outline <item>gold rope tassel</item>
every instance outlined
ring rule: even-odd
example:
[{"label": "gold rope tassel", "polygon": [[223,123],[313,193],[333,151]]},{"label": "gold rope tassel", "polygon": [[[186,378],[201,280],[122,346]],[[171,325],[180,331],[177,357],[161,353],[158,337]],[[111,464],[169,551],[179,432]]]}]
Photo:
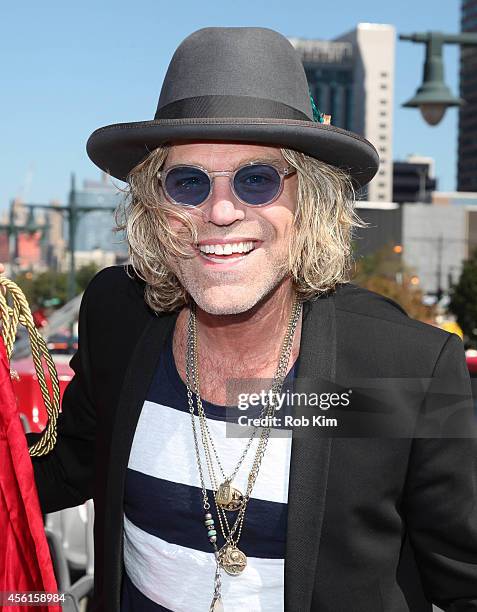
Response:
[{"label": "gold rope tassel", "polygon": [[[46,455],[54,448],[57,436],[57,422],[60,404],[60,390],[58,376],[55,364],[47,348],[46,342],[35,326],[29,305],[21,289],[13,281],[0,276],[0,300],[1,332],[9,361],[13,350],[18,323],[23,325],[27,329],[36,373],[40,386],[44,404],[48,415],[48,423],[41,438],[29,449],[30,456],[35,457]],[[52,398],[46,380],[42,357],[45,359],[51,382]],[[6,291],[10,294],[12,305],[8,304]],[[11,376],[16,375],[11,370]]]}]

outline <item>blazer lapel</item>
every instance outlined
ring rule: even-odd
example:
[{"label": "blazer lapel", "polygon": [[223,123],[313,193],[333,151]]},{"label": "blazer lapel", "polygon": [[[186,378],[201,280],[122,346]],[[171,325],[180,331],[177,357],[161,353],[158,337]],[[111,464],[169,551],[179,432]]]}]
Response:
[{"label": "blazer lapel", "polygon": [[[288,512],[285,569],[285,612],[310,612],[325,503],[327,480],[332,441],[331,437],[320,437],[319,428],[310,427],[299,431],[294,427],[292,441],[288,502]],[[296,375],[297,380],[294,389],[297,393],[306,392],[307,387],[304,379],[322,379],[334,382],[336,369],[336,328],[334,298],[332,294],[313,301],[305,302],[303,306],[303,317],[299,360]]]},{"label": "blazer lapel", "polygon": [[177,313],[152,318],[146,326],[132,354],[122,387],[112,434],[108,484],[105,505],[105,519],[109,524],[104,533],[105,559],[105,589],[106,609],[112,612],[120,609],[120,592],[123,564],[123,501],[126,470],[136,427],[158,360],[164,341],[175,325]]}]

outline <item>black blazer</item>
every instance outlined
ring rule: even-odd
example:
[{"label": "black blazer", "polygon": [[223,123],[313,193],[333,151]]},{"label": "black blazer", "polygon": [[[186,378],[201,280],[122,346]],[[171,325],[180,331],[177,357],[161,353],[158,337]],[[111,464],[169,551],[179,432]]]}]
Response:
[{"label": "black blazer", "polygon": [[[285,612],[430,612],[432,602],[451,612],[477,611],[477,450],[476,438],[444,439],[325,436],[318,429],[316,434],[293,437],[290,470],[285,576]],[[124,478],[137,420],[166,335],[173,329],[177,314],[156,315],[144,304],[142,283],[128,277],[123,267],[111,267],[99,273],[86,289],[79,316],[79,349],[70,362],[75,374],[64,395],[55,450],[46,457],[32,459],[41,506],[45,513],[80,504],[93,497],[95,506],[95,611],[119,612],[122,571],[122,538]],[[471,410],[471,388],[460,338],[412,319],[393,301],[351,284],[342,284],[332,293],[304,304],[300,357],[297,376],[338,381],[361,377],[446,379],[460,382],[466,401],[466,410]],[[27,434],[30,446],[40,434]],[[393,397],[397,407],[405,398]]]}]

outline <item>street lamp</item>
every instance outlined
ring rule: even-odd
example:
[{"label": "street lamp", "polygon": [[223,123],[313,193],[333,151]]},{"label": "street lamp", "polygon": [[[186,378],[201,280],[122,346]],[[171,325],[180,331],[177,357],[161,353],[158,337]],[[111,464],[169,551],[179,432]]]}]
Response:
[{"label": "street lamp", "polygon": [[[27,222],[23,225],[16,224],[14,201],[11,204],[8,224],[0,224],[0,231],[6,231],[9,241],[9,251],[11,260],[15,261],[18,256],[18,250],[17,237],[19,233],[27,233],[32,234],[42,230],[42,237],[46,239],[50,228],[50,224],[36,225],[35,216],[35,210],[51,211],[63,215],[67,222],[68,226],[70,260],[68,284],[68,300],[74,299],[76,292],[76,268],[75,264],[76,236],[79,222],[83,215],[93,212],[114,212],[117,208],[113,206],[78,206],[74,174],[71,174],[71,184],[67,206],[58,206],[50,204],[21,204],[28,209]],[[13,275],[13,268],[11,274]]]},{"label": "street lamp", "polygon": [[71,184],[67,206],[57,206],[49,204],[24,204],[25,207],[29,208],[31,214],[35,209],[50,211],[57,213],[63,214],[68,223],[68,246],[70,254],[70,262],[68,282],[68,299],[70,300],[74,298],[76,294],[76,268],[75,264],[76,238],[78,223],[81,217],[85,214],[92,212],[114,212],[117,207],[107,206],[78,206],[74,173],[71,176]]},{"label": "street lamp", "polygon": [[28,234],[32,235],[36,233],[37,231],[42,229],[40,225],[39,227],[36,222],[34,212],[30,207],[26,223],[25,224],[25,229]]},{"label": "street lamp", "polygon": [[440,122],[448,108],[463,105],[465,101],[454,96],[444,81],[444,71],[442,53],[444,44],[472,45],[477,46],[477,34],[471,33],[465,33],[457,35],[450,35],[439,32],[432,31],[424,33],[416,33],[409,35],[400,35],[399,39],[426,44],[426,52],[422,84],[417,90],[415,96],[401,106],[408,108],[419,108],[424,120],[430,125],[434,126]]}]

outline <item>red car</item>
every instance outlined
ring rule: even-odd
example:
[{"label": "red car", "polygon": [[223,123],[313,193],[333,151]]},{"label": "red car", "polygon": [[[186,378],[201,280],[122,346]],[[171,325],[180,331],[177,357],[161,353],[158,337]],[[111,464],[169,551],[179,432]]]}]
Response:
[{"label": "red car", "polygon": [[[18,380],[13,380],[13,385],[17,400],[17,404],[19,408],[19,412],[25,431],[30,432],[41,432],[46,427],[47,421],[47,415],[32,358],[33,357],[29,356],[16,360],[12,361],[11,366],[18,374]],[[73,372],[68,364],[72,355],[55,355],[54,359],[59,379],[61,398],[67,385],[73,376]],[[49,384],[49,376],[47,371],[45,371],[47,381]]]},{"label": "red car", "polygon": [[[45,428],[47,421],[47,416],[32,357],[28,338],[26,334],[22,332],[22,336],[16,343],[10,367],[18,373],[18,380],[13,380],[13,384],[21,419],[26,432],[40,432]],[[73,376],[73,372],[69,366],[69,362],[77,347],[77,335],[71,335],[69,330],[76,327],[81,299],[81,294],[55,312],[51,317],[48,325],[42,333],[48,338],[47,345],[55,363],[59,380],[61,398],[67,385]],[[48,384],[49,380],[48,371],[45,363],[45,374]]]}]

